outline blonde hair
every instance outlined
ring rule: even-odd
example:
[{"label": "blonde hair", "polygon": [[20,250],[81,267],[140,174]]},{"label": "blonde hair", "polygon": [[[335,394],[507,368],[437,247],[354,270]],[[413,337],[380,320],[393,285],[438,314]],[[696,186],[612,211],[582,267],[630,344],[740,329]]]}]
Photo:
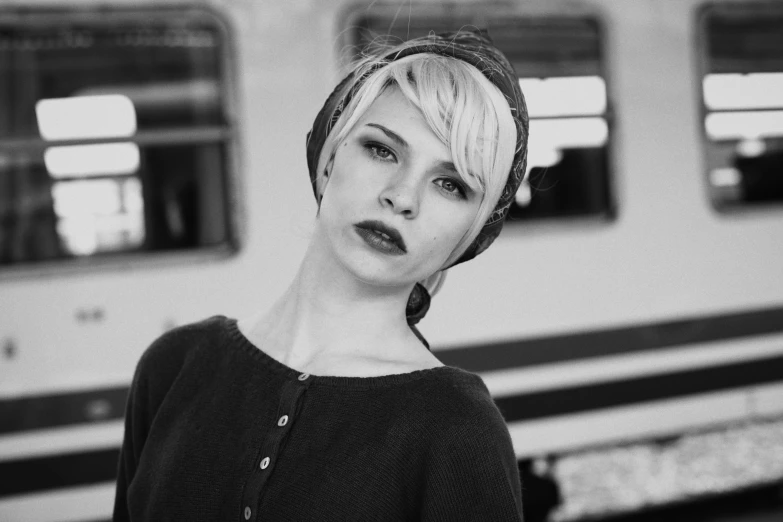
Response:
[{"label": "blonde hair", "polygon": [[445,277],[445,268],[451,266],[473,242],[494,209],[506,184],[515,154],[517,132],[509,104],[502,93],[475,67],[459,59],[430,53],[418,53],[385,64],[376,57],[367,58],[355,68],[354,78],[363,82],[355,92],[335,123],[322,148],[317,167],[318,176],[316,182],[322,190],[324,168],[333,158],[337,148],[376,99],[390,87],[396,86],[409,101],[421,112],[432,131],[450,150],[453,162],[462,180],[472,189],[482,194],[482,200],[473,222],[446,261],[443,268],[420,283],[433,295],[439,290]]}]

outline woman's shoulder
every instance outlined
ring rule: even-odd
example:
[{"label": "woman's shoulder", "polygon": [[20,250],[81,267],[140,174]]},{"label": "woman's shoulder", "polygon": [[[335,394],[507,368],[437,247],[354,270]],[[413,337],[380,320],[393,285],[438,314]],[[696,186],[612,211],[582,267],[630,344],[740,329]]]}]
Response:
[{"label": "woman's shoulder", "polygon": [[154,340],[147,349],[143,357],[148,358],[169,358],[175,352],[185,352],[207,343],[213,342],[225,335],[226,330],[225,326],[228,320],[225,316],[215,315],[202,320],[175,327],[167,331]]},{"label": "woman's shoulder", "polygon": [[437,387],[439,391],[438,397],[443,400],[453,401],[457,400],[478,407],[492,402],[491,394],[483,380],[478,374],[453,366],[443,366],[432,372],[432,378],[425,380],[425,386]]},{"label": "woman's shoulder", "polygon": [[189,362],[204,358],[199,356],[205,351],[223,345],[228,334],[226,326],[228,319],[223,316],[213,316],[208,318],[176,327],[162,334],[151,343],[142,354],[138,363],[137,372],[140,376],[153,377],[155,381],[164,381],[173,379],[183,366]]},{"label": "woman's shoulder", "polygon": [[438,378],[429,380],[427,385],[430,389],[426,391],[427,400],[431,414],[435,416],[438,423],[450,433],[459,432],[479,434],[484,433],[508,433],[504,418],[494,401],[486,385],[479,375],[454,367],[443,367],[449,370],[437,372]]},{"label": "woman's shoulder", "polygon": [[458,371],[451,378],[451,383],[443,382],[441,395],[433,398],[433,409],[439,412],[432,418],[437,427],[435,431],[423,430],[431,435],[428,439],[426,494],[422,518],[488,520],[521,520],[521,488],[516,453],[506,424],[489,391],[479,376],[470,372]]}]

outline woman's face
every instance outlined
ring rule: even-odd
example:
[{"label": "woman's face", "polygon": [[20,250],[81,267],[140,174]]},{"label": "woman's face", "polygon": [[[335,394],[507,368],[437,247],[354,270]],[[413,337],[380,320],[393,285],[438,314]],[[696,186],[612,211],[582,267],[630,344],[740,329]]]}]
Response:
[{"label": "woman's face", "polygon": [[473,191],[462,182],[453,165],[450,151],[431,130],[419,110],[412,105],[397,88],[388,88],[369,108],[336,150],[333,162],[329,167],[318,219],[319,232],[340,264],[362,281],[385,286],[410,285],[431,275],[440,269],[474,220],[481,201],[481,194]]}]

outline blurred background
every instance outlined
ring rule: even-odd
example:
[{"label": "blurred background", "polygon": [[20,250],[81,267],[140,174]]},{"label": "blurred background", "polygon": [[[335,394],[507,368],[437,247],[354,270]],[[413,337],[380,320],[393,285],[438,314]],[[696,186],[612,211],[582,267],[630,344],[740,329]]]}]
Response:
[{"label": "blurred background", "polygon": [[454,269],[420,328],[444,363],[480,373],[508,422],[523,479],[527,521],[783,521],[783,2],[676,0],[437,0],[352,2],[337,0],[144,0],[3,1],[0,5],[0,521],[109,521],[126,395],[138,357],[155,337],[175,326],[216,314],[240,318],[271,304],[291,282],[307,244],[316,210],[305,163],[305,135],[321,105],[350,62],[369,44],[468,26],[486,29],[516,67],[530,110],[529,182],[521,186],[503,234],[485,254]]}]

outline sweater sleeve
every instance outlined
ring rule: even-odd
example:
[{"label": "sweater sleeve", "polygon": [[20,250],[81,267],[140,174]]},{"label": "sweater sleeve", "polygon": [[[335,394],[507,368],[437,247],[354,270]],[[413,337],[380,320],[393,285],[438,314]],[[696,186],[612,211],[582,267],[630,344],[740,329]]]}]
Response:
[{"label": "sweater sleeve", "polygon": [[[148,435],[161,405],[184,366],[190,361],[198,359],[198,345],[203,344],[208,345],[221,342],[219,336],[220,330],[214,327],[223,320],[219,315],[199,322],[181,326],[168,331],[153,341],[140,358],[137,365],[126,402],[124,436],[119,458],[113,517],[114,522],[130,520],[128,492],[136,475]],[[150,482],[151,476],[144,479]]]},{"label": "sweater sleeve", "polygon": [[421,521],[471,521],[518,522],[523,520],[522,509],[522,492],[517,462],[507,427],[502,421],[487,424],[482,430],[461,430],[446,444],[437,449],[428,467],[421,516]]},{"label": "sweater sleeve", "polygon": [[113,519],[114,522],[130,520],[127,501],[127,494],[128,488],[135,475],[139,458],[146,439],[147,429],[147,416],[144,408],[146,391],[146,378],[143,374],[144,363],[147,353],[145,352],[137,365],[126,402],[124,436],[119,459]]},{"label": "sweater sleeve", "polygon": [[113,520],[116,522],[129,520],[128,490],[135,476],[148,435],[157,411],[181,368],[186,355],[192,331],[197,330],[193,327],[181,327],[170,331],[155,340],[144,352],[137,365],[126,402],[124,436],[119,458]]}]

